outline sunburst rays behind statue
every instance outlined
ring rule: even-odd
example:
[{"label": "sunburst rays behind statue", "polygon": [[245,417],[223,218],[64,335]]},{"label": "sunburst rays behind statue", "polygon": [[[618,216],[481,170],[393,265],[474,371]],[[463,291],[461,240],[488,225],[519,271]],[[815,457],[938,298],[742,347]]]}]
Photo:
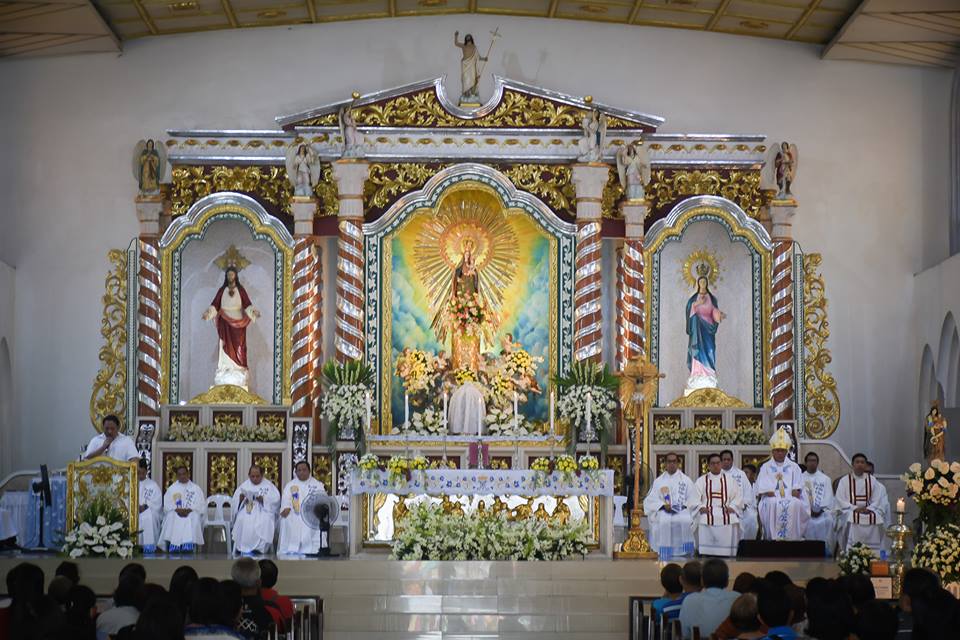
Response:
[{"label": "sunburst rays behind statue", "polygon": [[717,284],[722,278],[720,269],[721,261],[714,252],[704,247],[694,251],[686,258],[681,267],[681,277],[690,289],[696,289],[698,277],[706,277],[711,287]]},{"label": "sunburst rays behind statue", "polygon": [[414,247],[414,259],[417,274],[429,296],[429,304],[434,317],[432,327],[440,343],[445,340],[447,332],[442,313],[449,303],[457,270],[467,250],[472,252],[478,278],[480,296],[494,315],[494,325],[502,315],[503,293],[511,284],[516,274],[519,245],[514,231],[497,199],[487,194],[467,192],[452,194],[442,201],[435,216],[426,221],[416,239]]}]

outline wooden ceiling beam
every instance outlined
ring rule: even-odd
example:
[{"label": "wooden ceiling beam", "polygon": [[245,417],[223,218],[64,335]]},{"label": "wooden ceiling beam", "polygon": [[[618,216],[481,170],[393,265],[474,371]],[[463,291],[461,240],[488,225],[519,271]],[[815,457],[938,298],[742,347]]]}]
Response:
[{"label": "wooden ceiling beam", "polygon": [[706,26],[706,30],[713,30],[716,26],[730,4],[731,0],[723,0],[718,6],[713,16],[711,17]]},{"label": "wooden ceiling beam", "polygon": [[150,15],[145,8],[140,0],[132,0],[135,7],[142,20],[149,30],[152,35],[157,35],[159,31],[155,23]]},{"label": "wooden ceiling beam", "polygon": [[230,27],[237,28],[239,24],[232,6],[230,3],[230,0],[221,0],[221,5],[224,12],[228,20]]},{"label": "wooden ceiling beam", "polygon": [[821,0],[812,0],[797,21],[785,35],[785,39],[791,40],[806,23],[819,6],[821,4]]}]

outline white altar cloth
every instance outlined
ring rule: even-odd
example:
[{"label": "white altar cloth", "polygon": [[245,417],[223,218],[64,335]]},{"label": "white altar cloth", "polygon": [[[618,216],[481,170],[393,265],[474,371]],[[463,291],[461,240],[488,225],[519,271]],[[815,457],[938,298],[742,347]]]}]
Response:
[{"label": "white altar cloth", "polygon": [[436,469],[421,471],[412,471],[407,482],[396,485],[389,483],[387,471],[365,471],[355,468],[351,474],[351,493],[355,495],[377,493],[442,495],[480,495],[567,496],[580,495],[612,497],[614,492],[614,475],[612,470],[602,470],[591,473],[582,472],[568,481],[559,471],[545,475],[529,470],[468,470]]}]

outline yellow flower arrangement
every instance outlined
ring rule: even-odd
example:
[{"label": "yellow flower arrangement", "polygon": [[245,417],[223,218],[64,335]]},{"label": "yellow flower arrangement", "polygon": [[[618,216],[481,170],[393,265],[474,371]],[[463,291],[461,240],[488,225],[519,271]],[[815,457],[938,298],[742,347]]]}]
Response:
[{"label": "yellow flower arrangement", "polygon": [[539,457],[535,459],[531,465],[531,470],[543,473],[549,473],[551,469],[551,462],[549,458],[543,457]]},{"label": "yellow flower arrangement", "polygon": [[422,471],[427,470],[429,466],[429,462],[426,457],[422,456],[416,456],[409,461],[409,470]]}]

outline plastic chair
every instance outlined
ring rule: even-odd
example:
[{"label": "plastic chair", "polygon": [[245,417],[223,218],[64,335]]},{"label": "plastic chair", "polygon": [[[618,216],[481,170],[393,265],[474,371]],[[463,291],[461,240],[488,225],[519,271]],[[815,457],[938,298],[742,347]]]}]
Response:
[{"label": "plastic chair", "polygon": [[614,496],[614,508],[613,525],[616,527],[625,527],[627,524],[624,514],[624,507],[627,501],[627,496]]},{"label": "plastic chair", "polygon": [[215,494],[207,498],[207,509],[213,509],[213,517],[208,517],[204,527],[204,531],[210,528],[220,528],[223,530],[228,553],[229,557],[233,555],[232,540],[232,519],[225,516],[225,508],[230,508],[232,503],[232,497],[222,494]]}]

